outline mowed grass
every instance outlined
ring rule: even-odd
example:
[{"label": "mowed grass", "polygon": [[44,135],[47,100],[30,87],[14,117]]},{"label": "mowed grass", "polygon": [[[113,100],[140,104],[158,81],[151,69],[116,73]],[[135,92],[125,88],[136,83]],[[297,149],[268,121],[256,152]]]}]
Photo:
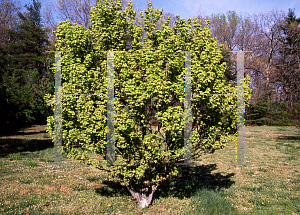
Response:
[{"label": "mowed grass", "polygon": [[154,214],[239,214],[290,214],[295,215],[300,214],[300,174],[299,170],[300,158],[300,136],[297,129],[293,127],[246,127],[245,161],[255,165],[240,166],[228,165],[235,162],[236,150],[236,142],[230,143],[227,147],[212,154],[202,156],[198,166],[183,168],[179,176],[165,181],[154,194],[153,202],[148,208],[141,210],[137,207],[137,202],[130,194],[126,188],[121,186],[118,181],[112,182],[107,181],[107,173],[72,160],[63,155],[63,162],[70,165],[50,165],[54,161],[53,144],[49,136],[43,131],[44,125],[25,129],[19,133],[0,137],[0,150],[1,154],[0,161],[0,214]]}]

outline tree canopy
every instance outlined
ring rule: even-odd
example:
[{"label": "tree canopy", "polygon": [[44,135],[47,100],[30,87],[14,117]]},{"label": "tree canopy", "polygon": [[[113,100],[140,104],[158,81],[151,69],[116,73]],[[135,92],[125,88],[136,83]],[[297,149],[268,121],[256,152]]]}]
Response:
[{"label": "tree canopy", "polygon": [[[41,3],[33,0],[33,3],[25,6],[29,12],[23,14],[18,11],[18,15],[21,21],[15,28],[6,30],[9,40],[10,41],[1,47],[2,51],[0,59],[1,59],[0,66],[3,88],[2,95],[5,99],[3,106],[3,116],[13,118],[20,117],[24,120],[41,122],[45,124],[45,118],[50,115],[51,109],[47,107],[43,97],[47,93],[53,93],[53,87],[51,88],[53,81],[53,75],[51,78],[51,74],[46,72],[46,61],[49,55],[44,52],[49,44],[48,39],[42,25],[41,20],[40,11]],[[43,117],[44,121],[38,119],[42,119]]]},{"label": "tree canopy", "polygon": [[[192,91],[194,95],[192,101],[192,134],[193,156],[195,160],[205,153],[213,153],[217,150],[225,147],[228,142],[236,139],[236,98],[233,94],[237,92],[236,88],[227,83],[224,79],[226,64],[220,62],[223,57],[215,39],[211,37],[211,31],[208,27],[200,28],[201,22],[196,19],[186,21],[177,16],[173,28],[168,25],[170,18],[164,23],[161,30],[155,30],[156,23],[162,15],[162,11],[153,9],[150,2],[147,9],[139,15],[144,21],[144,29],[147,34],[144,45],[141,41],[141,27],[133,25],[136,13],[132,8],[132,2],[123,12],[121,1],[111,1],[105,0],[103,4],[98,3],[96,7],[92,8],[90,16],[92,24],[91,30],[73,23],[68,20],[61,22],[56,31],[58,42],[55,47],[59,51],[70,51],[63,54],[61,64],[63,69],[62,78],[62,94],[87,94],[79,96],[71,96],[63,95],[62,100],[62,120],[63,150],[68,156],[100,169],[111,171],[110,180],[119,179],[122,185],[127,186],[130,192],[138,201],[141,208],[149,205],[155,190],[163,180],[177,174],[181,167],[176,164],[184,158],[184,110],[185,94],[184,90],[185,60],[184,53],[175,51],[198,51],[191,53],[192,73]],[[107,115],[107,84],[108,60],[106,51],[122,51],[114,53],[114,89],[115,95],[114,102],[115,112],[114,121],[116,162],[124,165],[103,166],[106,155]],[[54,115],[48,118],[47,130],[50,134],[54,134]],[[249,87],[249,76],[245,82],[245,98],[246,104],[251,95],[251,91]],[[150,120],[154,118],[158,121],[158,130],[152,130]],[[54,108],[53,95],[46,95],[47,103]],[[230,94],[234,96],[204,96],[194,94],[213,94]],[[130,49],[126,44],[126,33],[131,39]],[[102,159],[91,157],[90,151],[99,155]],[[73,148],[72,144],[78,144],[82,148]],[[92,93],[103,96],[87,96]],[[148,104],[152,104],[150,109],[146,108]]]}]

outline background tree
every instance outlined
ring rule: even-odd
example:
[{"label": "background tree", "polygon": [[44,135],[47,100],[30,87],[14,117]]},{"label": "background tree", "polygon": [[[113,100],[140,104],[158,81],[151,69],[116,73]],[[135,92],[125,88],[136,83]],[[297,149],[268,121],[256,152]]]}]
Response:
[{"label": "background tree", "polygon": [[6,114],[12,120],[16,117],[21,117],[21,121],[33,121],[45,123],[46,117],[51,113],[51,109],[47,107],[43,97],[47,93],[55,92],[50,87],[53,83],[53,74],[45,73],[47,54],[44,53],[47,44],[49,43],[41,22],[40,11],[41,4],[33,0],[33,4],[29,6],[25,5],[29,13],[17,13],[22,21],[14,30],[9,29],[7,33],[11,41],[3,46],[3,50],[4,52],[1,58],[2,62],[1,66],[3,85],[5,88],[5,92],[6,104],[8,108]]},{"label": "background tree", "polygon": [[221,44],[224,44],[224,47],[229,50],[234,50],[237,45],[236,45],[235,41],[235,37],[238,31],[238,25],[240,21],[240,19],[234,11],[227,11],[227,16],[223,14],[215,14],[217,15],[212,14],[211,20],[212,18],[211,27],[213,32],[213,36],[216,36]]},{"label": "background tree", "polygon": [[[203,22],[206,20],[211,20],[210,28],[212,29],[212,37],[216,37],[219,45],[223,44],[224,48],[222,53],[223,57],[222,62],[226,62],[227,68],[226,67],[225,77],[226,81],[236,87],[236,76],[237,72],[236,57],[236,53],[229,52],[235,50],[249,50],[253,39],[253,33],[256,31],[252,28],[253,26],[251,20],[248,16],[244,17],[237,15],[235,11],[229,11],[225,14],[213,14],[210,16],[205,15],[205,12],[201,11],[199,7],[197,18]],[[247,67],[247,60],[250,56],[248,52],[245,56],[245,66],[246,74],[250,74]]]},{"label": "background tree", "polygon": [[281,43],[279,50],[280,56],[278,60],[275,65],[278,70],[277,80],[281,89],[282,95],[281,93],[280,102],[284,101],[291,116],[290,118],[294,120],[299,128],[300,122],[300,118],[299,114],[300,110],[300,50],[300,17],[296,18],[294,11],[290,9],[283,23],[279,27],[282,31],[281,37],[279,39]]},{"label": "background tree", "polygon": [[[245,74],[251,76],[252,82],[250,86],[253,91],[253,95],[250,101],[251,104],[246,112],[246,123],[253,123],[273,125],[290,125],[295,119],[288,113],[297,112],[297,92],[294,90],[289,98],[294,98],[293,102],[279,99],[284,96],[286,100],[288,96],[282,94],[281,79],[286,81],[285,87],[287,90],[290,85],[293,89],[297,89],[297,82],[295,77],[298,77],[296,72],[288,78],[290,70],[284,73],[280,71],[287,71],[286,67],[291,67],[292,62],[286,63],[280,51],[283,50],[284,32],[281,27],[287,18],[284,11],[273,10],[268,13],[249,16],[241,15],[238,16],[234,11],[228,11],[227,15],[221,14],[207,16],[200,10],[197,19],[204,21],[210,19],[211,23],[212,35],[218,39],[218,44],[224,44],[223,57],[222,62],[226,62],[227,66],[225,74],[225,79],[236,86],[236,54],[227,52],[231,49],[249,50],[254,52],[245,54]],[[289,55],[289,59],[297,59],[293,62],[297,62],[298,57]],[[296,20],[295,15],[287,15],[291,20]],[[292,103],[294,107],[289,110],[287,109]],[[299,35],[296,29],[292,35]],[[262,106],[268,108],[264,112]],[[296,39],[292,44],[295,46]],[[284,101],[286,105],[280,103]],[[297,63],[292,64],[297,66]],[[282,74],[286,74],[284,77]]]},{"label": "background tree", "polygon": [[50,0],[50,2],[47,1],[45,4],[42,15],[44,22],[44,27],[50,43],[49,48],[47,51],[55,51],[55,45],[57,42],[57,40],[53,31],[55,31],[59,24],[56,22],[53,16],[53,12],[54,8],[53,9],[53,4]]},{"label": "background tree", "polygon": [[21,8],[20,6],[16,6],[20,3],[16,1],[1,0],[0,3],[0,104],[1,102],[0,111],[0,121],[3,122],[7,119],[4,117],[9,109],[9,107],[7,104],[6,89],[4,85],[3,84],[2,74],[4,73],[3,66],[5,65],[5,61],[3,61],[3,57],[5,56],[4,51],[4,45],[8,43],[9,43],[10,39],[7,33],[8,29],[12,29],[16,26],[19,21],[17,14]]},{"label": "background tree", "polygon": [[7,30],[9,29],[13,29],[19,22],[20,20],[17,14],[17,12],[19,12],[21,8],[21,6],[17,6],[21,3],[18,1],[13,1],[5,0],[1,0],[0,3],[0,45],[2,46],[7,43],[9,42],[9,38],[7,34]]},{"label": "background tree", "polygon": [[[254,22],[257,27],[257,31],[255,42],[255,47],[253,47],[254,52],[254,56],[250,59],[248,68],[253,71],[253,78],[256,86],[253,92],[255,100],[256,99],[261,96],[268,91],[275,92],[276,84],[273,77],[277,77],[276,76],[277,71],[274,65],[277,57],[278,57],[279,41],[278,39],[280,34],[278,26],[284,18],[284,11],[276,11],[274,10],[266,14],[254,15]],[[268,102],[274,101],[272,96]]]},{"label": "background tree", "polygon": [[277,76],[281,87],[282,88],[283,96],[282,100],[286,101],[291,108],[293,102],[297,103],[300,95],[300,59],[299,61],[300,55],[300,18],[296,18],[293,10],[289,9],[289,13],[285,18],[285,22],[279,26],[282,31],[281,37],[279,38],[280,44],[280,57],[279,61],[276,66],[280,72]]},{"label": "background tree", "polygon": [[[107,54],[99,51],[120,50],[125,52],[115,54],[114,60],[115,88],[115,97],[114,102],[115,112],[115,139],[116,163],[123,163],[123,166],[102,166],[106,157],[106,126],[107,100],[105,96],[96,96],[62,97],[62,116],[63,152],[70,157],[100,169],[110,172],[110,180],[118,179],[138,201],[139,207],[145,207],[150,204],[153,194],[160,183],[170,177],[178,174],[180,167],[174,164],[183,159],[184,151],[184,71],[185,54],[173,51],[178,50],[187,50],[200,51],[192,53],[193,75],[192,92],[200,94],[207,93],[221,93],[230,94],[236,92],[236,88],[226,84],[224,79],[225,63],[220,63],[222,55],[215,39],[211,38],[211,30],[207,27],[203,29],[197,19],[186,21],[177,16],[174,27],[169,27],[170,17],[160,30],[156,30],[157,23],[162,16],[162,11],[152,9],[152,4],[148,2],[148,7],[140,16],[144,21],[144,27],[147,36],[142,44],[141,26],[134,26],[136,13],[131,2],[126,10],[122,10],[121,1],[111,1],[105,0],[103,4],[99,4],[91,10],[92,29],[87,29],[67,21],[60,23],[55,33],[59,41],[56,45],[57,50],[71,50],[62,56],[62,66],[66,72],[62,73],[62,93],[86,93],[107,94]],[[193,117],[193,129],[192,134],[194,151],[192,153],[195,159],[206,153],[213,153],[217,150],[225,147],[227,143],[236,138],[236,126],[235,122],[236,102],[235,97],[205,97],[195,96],[192,103]],[[54,116],[48,117],[47,131],[53,135],[54,129]],[[249,87],[249,76],[245,83],[245,90],[246,104],[251,95]],[[126,50],[125,32],[129,32],[131,41],[131,50]],[[151,130],[149,121],[154,118],[157,120],[159,125],[157,130]],[[49,105],[54,108],[53,94],[45,96]],[[99,157],[90,157],[88,151],[101,155]],[[75,143],[83,147],[75,149],[71,145]],[[151,111],[147,111],[147,104],[153,104]],[[92,35],[93,42],[88,41]],[[88,48],[92,44],[92,49]]]},{"label": "background tree", "polygon": [[59,0],[56,2],[49,1],[47,4],[47,8],[45,10],[45,15],[49,15],[49,19],[51,17],[49,12],[49,8],[59,14],[59,18],[63,20],[70,20],[71,24],[77,22],[78,24],[88,28],[88,25],[91,24],[89,15],[90,13],[91,6],[95,6],[97,1],[93,0],[94,1],[88,0],[67,0],[65,1]]},{"label": "background tree", "polygon": [[[254,94],[256,101],[252,106],[250,104],[249,110],[246,110],[247,120],[250,121],[257,122],[261,118],[259,124],[266,122],[270,125],[291,125],[291,123],[296,123],[297,119],[293,115],[297,113],[297,103],[292,109],[287,94],[282,92],[288,92],[289,86],[296,86],[293,88],[297,89],[297,86],[292,84],[296,81],[294,74],[297,70],[293,70],[292,64],[289,65],[284,63],[285,55],[281,50],[284,50],[284,43],[282,27],[286,21],[285,15],[283,11],[272,11],[266,15],[256,16],[255,21],[259,27],[257,32],[259,32],[261,39],[253,40],[257,42],[262,41],[256,47],[257,53],[255,57],[250,60],[251,65],[250,67],[254,72],[254,83],[256,83],[256,87]],[[262,109],[258,107],[263,104],[268,109],[264,116],[259,118],[255,117],[251,113],[257,109],[256,112],[258,112]],[[297,46],[295,42],[287,43],[293,46]],[[291,59],[298,59],[294,55]],[[293,95],[297,95],[297,91],[294,91]],[[280,99],[284,96],[285,100]]]}]

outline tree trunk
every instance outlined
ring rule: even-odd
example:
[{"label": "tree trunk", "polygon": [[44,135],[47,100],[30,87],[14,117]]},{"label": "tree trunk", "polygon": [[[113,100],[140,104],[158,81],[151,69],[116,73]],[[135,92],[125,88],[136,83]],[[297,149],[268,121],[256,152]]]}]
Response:
[{"label": "tree trunk", "polygon": [[153,185],[150,187],[148,187],[140,189],[136,188],[134,190],[130,189],[127,185],[127,188],[133,197],[137,199],[138,203],[138,205],[140,208],[144,208],[149,206],[152,200],[153,196],[154,193],[157,187],[157,185]]}]

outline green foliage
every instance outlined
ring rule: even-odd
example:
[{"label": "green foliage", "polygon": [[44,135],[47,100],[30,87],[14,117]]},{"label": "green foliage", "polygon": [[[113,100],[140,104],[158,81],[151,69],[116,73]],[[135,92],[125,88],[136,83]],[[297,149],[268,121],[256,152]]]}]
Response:
[{"label": "green foliage", "polygon": [[35,121],[38,123],[46,123],[46,117],[53,114],[51,108],[47,107],[44,97],[45,93],[54,93],[53,84],[53,73],[49,74],[45,73],[46,61],[48,54],[45,54],[46,47],[49,43],[45,32],[42,28],[41,22],[40,11],[41,4],[33,0],[33,4],[29,6],[25,5],[28,11],[28,13],[24,15],[21,13],[18,14],[22,22],[13,29],[8,30],[8,34],[10,38],[10,42],[1,47],[0,66],[1,85],[0,89],[1,93],[1,104],[3,104],[1,112],[1,116],[4,120],[13,121],[17,118],[21,121]]},{"label": "green foliage", "polygon": [[[62,76],[62,94],[67,93],[107,94],[107,59],[105,51],[118,50],[114,53],[115,113],[115,151],[120,160],[116,162],[125,164],[121,166],[99,166],[99,160],[89,157],[83,148],[97,153],[105,159],[106,155],[106,108],[107,100],[106,96],[62,96],[62,133],[65,147],[63,151],[71,157],[101,169],[111,171],[110,179],[119,178],[122,185],[133,187],[138,184],[147,187],[160,184],[164,180],[173,175],[177,175],[180,167],[174,164],[183,159],[184,155],[184,77],[185,73],[184,64],[185,60],[184,53],[174,51],[179,50],[200,51],[191,53],[192,67],[192,92],[196,94],[222,93],[227,94],[236,94],[236,88],[226,83],[224,79],[226,64],[221,62],[223,50],[219,50],[215,39],[211,38],[211,30],[207,27],[201,29],[201,22],[196,19],[186,21],[177,17],[174,28],[168,26],[169,18],[160,30],[154,32],[155,24],[161,15],[163,11],[154,11],[149,3],[144,15],[140,13],[145,22],[145,29],[147,33],[143,47],[141,41],[141,27],[134,26],[134,18],[136,13],[132,8],[132,3],[123,12],[120,1],[112,2],[105,0],[103,4],[98,3],[96,7],[91,9],[92,28],[87,30],[82,26],[72,25],[69,20],[60,23],[57,29],[56,34],[58,41],[56,48],[60,51],[70,51],[63,54],[61,59],[63,71]],[[192,103],[193,119],[193,158],[199,157],[204,153],[213,153],[217,150],[225,147],[227,143],[236,138],[236,96],[198,96],[194,95]],[[149,120],[155,117],[162,129],[159,136],[151,131]],[[54,117],[50,116],[47,121],[47,132],[54,135]],[[245,81],[245,96],[247,105],[251,95],[248,76]],[[126,50],[126,42],[124,34],[128,31],[132,41],[130,50]],[[54,96],[49,94],[45,98],[54,111]],[[147,111],[146,106],[153,103],[153,111]],[[82,149],[72,148],[71,144],[80,144]],[[191,29],[192,24],[196,29]],[[195,129],[200,126],[199,130]]]},{"label": "green foliage", "polygon": [[299,126],[300,118],[299,120],[300,104],[295,104],[291,107],[287,106],[286,102],[269,102],[272,94],[271,92],[266,92],[261,96],[259,97],[256,104],[250,104],[246,109],[246,116],[245,114],[246,121],[246,125],[256,125],[260,126],[264,125],[275,126]]},{"label": "green foliage", "polygon": [[237,72],[234,73],[232,72],[237,70],[236,64],[235,62],[231,60],[231,56],[229,50],[227,50],[223,49],[222,52],[223,57],[220,62],[222,63],[225,62],[227,66],[225,71],[224,73],[225,79],[227,82],[232,84],[232,86],[236,86]]}]

